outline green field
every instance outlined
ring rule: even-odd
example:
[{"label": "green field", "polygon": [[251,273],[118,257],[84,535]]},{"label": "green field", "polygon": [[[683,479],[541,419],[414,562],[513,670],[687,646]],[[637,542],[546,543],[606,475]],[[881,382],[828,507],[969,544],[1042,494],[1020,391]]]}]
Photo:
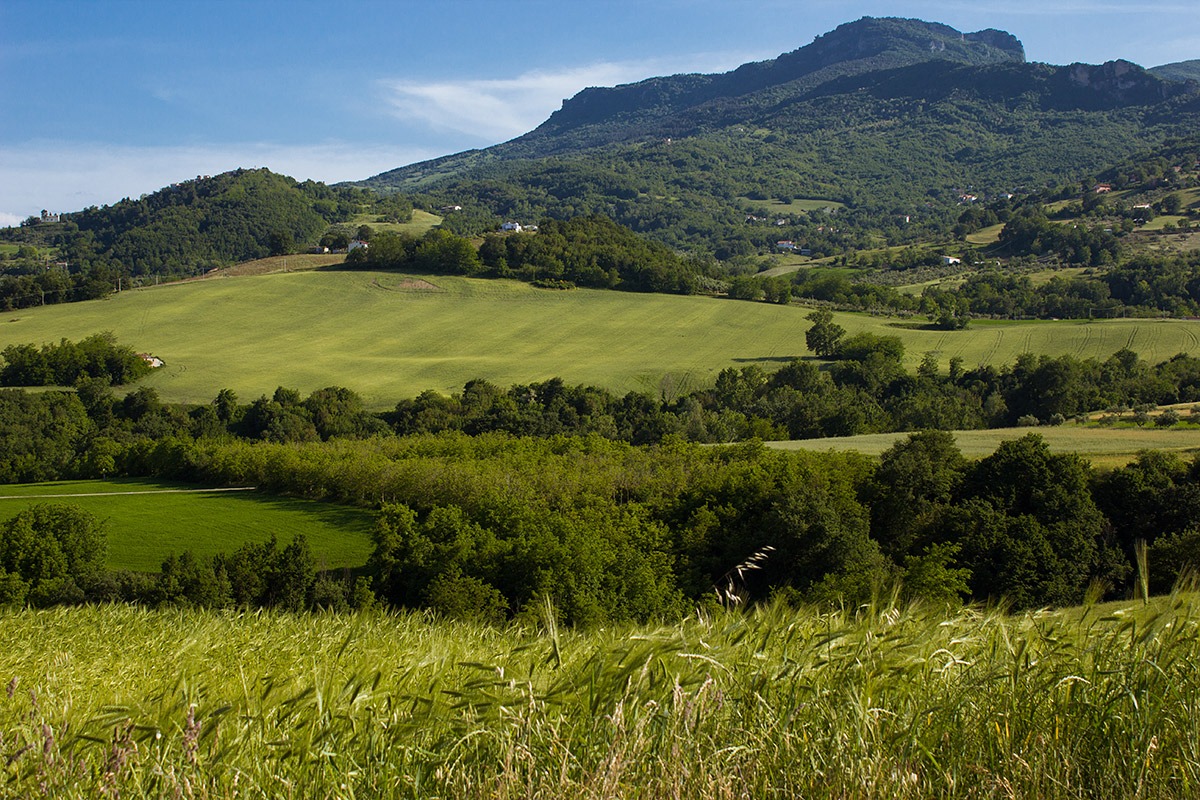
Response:
[{"label": "green field", "polygon": [[836,201],[811,198],[797,198],[785,203],[775,199],[763,201],[758,201],[745,197],[739,197],[739,201],[750,207],[765,207],[772,214],[806,213],[826,209],[836,210],[843,208],[844,204]]},{"label": "green field", "polygon": [[1001,234],[1005,226],[1005,223],[1001,223],[978,230],[966,236],[965,239],[968,243],[975,245],[988,245],[998,242]]},{"label": "green field", "polygon": [[1188,218],[1184,216],[1160,215],[1155,218],[1140,228],[1144,231],[1159,231],[1169,224],[1178,225],[1178,223]]},{"label": "green field", "polygon": [[365,213],[356,215],[348,224],[353,228],[366,224],[375,232],[386,231],[406,233],[416,236],[420,236],[435,226],[441,223],[442,217],[430,213],[419,209],[414,209],[412,219],[406,223],[377,222],[377,214]]},{"label": "green field", "polygon": [[[164,359],[167,365],[144,381],[168,401],[209,402],[221,388],[231,388],[245,403],[282,385],[305,392],[331,385],[347,386],[362,394],[371,407],[381,409],[427,389],[450,393],[479,376],[503,386],[561,377],[569,383],[596,384],[617,391],[657,391],[666,374],[677,388],[707,384],[722,368],[756,363],[771,368],[804,355],[808,308],[710,298],[639,294],[597,290],[548,291],[515,281],[435,277],[425,279],[393,273],[321,270],[180,283],[123,292],[104,300],[28,309],[0,315],[0,345],[78,340],[98,331],[111,330],[121,342]],[[839,312],[835,320],[852,334],[863,330],[902,338],[910,368],[929,350],[943,363],[960,356],[967,366],[1010,363],[1021,352],[1103,357],[1128,346],[1152,362],[1200,349],[1200,322],[1175,320],[1043,321],[974,321],[967,331],[949,332],[925,329],[922,322]]]},{"label": "green field", "polygon": [[200,556],[232,551],[248,542],[265,542],[274,533],[283,545],[301,533],[306,536],[318,565],[332,568],[364,565],[372,549],[370,533],[373,522],[371,515],[360,509],[313,501],[274,496],[255,491],[237,492],[195,492],[196,487],[144,480],[129,479],[106,481],[73,481],[0,487],[0,519],[8,519],[37,502],[60,503],[78,506],[105,521],[109,548],[108,568],[157,572],[166,556],[188,549]]},{"label": "green field", "polygon": [[[1200,427],[1154,428],[1117,428],[1085,427],[1072,424],[1068,425],[953,432],[959,449],[969,458],[982,458],[994,452],[1001,442],[1019,438],[1029,433],[1038,433],[1053,451],[1075,453],[1087,458],[1099,466],[1115,466],[1129,462],[1139,451],[1149,449],[1173,451],[1188,454],[1200,453]],[[885,433],[839,438],[817,439],[767,443],[771,447],[788,450],[835,451],[856,451],[877,457],[897,442],[907,437],[909,433]]]}]

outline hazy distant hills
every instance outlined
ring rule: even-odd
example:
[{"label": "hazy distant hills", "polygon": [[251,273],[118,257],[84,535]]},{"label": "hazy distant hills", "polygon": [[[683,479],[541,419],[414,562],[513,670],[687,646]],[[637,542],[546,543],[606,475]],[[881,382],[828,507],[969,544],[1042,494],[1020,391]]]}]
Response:
[{"label": "hazy distant hills", "polygon": [[386,191],[422,192],[503,217],[600,213],[675,245],[714,245],[714,238],[733,236],[745,217],[745,198],[824,198],[848,204],[849,210],[927,220],[947,211],[964,193],[985,196],[1076,180],[1156,145],[1165,138],[1194,131],[1200,116],[1200,86],[1176,79],[1186,65],[1164,65],[1158,75],[1126,61],[1058,66],[1026,62],[1019,40],[995,29],[970,34],[918,20],[868,18],[841,26],[793,52],[718,75],[675,75],[612,88],[583,90],[532,132],[495,147],[452,155],[386,172],[358,184]]},{"label": "hazy distant hills", "polygon": [[1148,71],[1162,78],[1175,81],[1200,81],[1200,59],[1196,59],[1153,67]]}]

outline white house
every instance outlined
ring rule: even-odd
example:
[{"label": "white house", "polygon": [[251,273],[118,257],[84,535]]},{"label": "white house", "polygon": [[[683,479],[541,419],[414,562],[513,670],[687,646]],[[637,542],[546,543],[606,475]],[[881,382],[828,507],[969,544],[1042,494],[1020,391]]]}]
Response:
[{"label": "white house", "polygon": [[948,266],[951,265],[957,265],[961,264],[961,259],[949,256],[943,256],[942,259],[943,264]]},{"label": "white house", "polygon": [[508,232],[521,232],[523,228],[518,222],[506,222],[502,224],[500,230]]}]

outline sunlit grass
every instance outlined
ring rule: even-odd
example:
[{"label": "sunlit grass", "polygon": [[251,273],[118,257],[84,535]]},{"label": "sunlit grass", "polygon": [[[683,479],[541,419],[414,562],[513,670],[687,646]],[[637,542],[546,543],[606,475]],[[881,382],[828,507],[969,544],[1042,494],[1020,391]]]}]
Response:
[{"label": "sunlit grass", "polygon": [[366,510],[302,499],[276,496],[258,492],[194,492],[197,487],[146,480],[130,479],[107,481],[69,481],[0,487],[0,520],[9,519],[35,503],[63,503],[81,507],[105,523],[108,545],[108,568],[157,572],[168,555],[188,550],[201,557],[221,552],[230,553],[244,544],[265,542],[273,535],[284,545],[300,534],[306,537],[317,564],[327,568],[355,567],[364,564],[372,549],[370,534],[374,519]]},{"label": "sunlit grass", "polygon": [[828,613],[774,606],[745,615],[724,613],[659,627],[572,632],[533,620],[509,630],[444,625],[413,615],[303,616],[141,610],[122,606],[5,613],[0,618],[0,675],[12,690],[0,700],[0,793],[5,796],[120,797],[890,797],[1194,797],[1200,785],[1200,646],[1196,597],[1183,594],[1153,602],[1011,616],[995,611],[944,612],[886,604]]},{"label": "sunlit grass", "polygon": [[[429,389],[444,393],[459,391],[471,379],[484,378],[502,386],[560,378],[569,383],[599,385],[618,393],[642,391],[658,394],[665,377],[675,388],[710,385],[722,369],[757,364],[769,369],[809,354],[804,343],[809,308],[713,298],[639,294],[598,290],[548,291],[515,281],[336,270],[308,270],[158,286],[124,292],[104,300],[20,310],[0,316],[0,345],[78,340],[99,331],[112,331],[120,342],[162,358],[167,364],[144,381],[166,400],[203,403],[228,387],[245,403],[282,385],[305,393],[335,384],[358,391],[373,409],[384,409]],[[943,365],[956,356],[967,366],[1009,364],[1023,352],[1103,358],[1127,346],[1152,363],[1200,349],[1200,320],[1008,321],[975,320],[966,331],[940,331],[888,317],[837,312],[834,319],[851,334],[863,331],[900,337],[911,370],[931,351]],[[403,291],[410,277],[429,281],[442,291]]]}]

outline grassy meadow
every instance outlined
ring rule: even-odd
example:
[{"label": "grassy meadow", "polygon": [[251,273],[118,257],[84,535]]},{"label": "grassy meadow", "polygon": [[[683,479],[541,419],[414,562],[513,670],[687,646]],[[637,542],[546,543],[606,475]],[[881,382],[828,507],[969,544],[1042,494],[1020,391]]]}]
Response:
[{"label": "grassy meadow", "polygon": [[351,227],[356,228],[361,225],[368,225],[375,232],[386,231],[410,234],[416,236],[422,235],[430,229],[441,223],[442,218],[429,212],[414,208],[412,219],[405,223],[381,222],[377,221],[377,215],[368,213],[357,215],[347,224]]},{"label": "grassy meadow", "polygon": [[[1187,455],[1200,453],[1200,428],[1191,426],[1170,428],[1144,427],[1096,427],[1068,424],[1061,426],[1051,426],[961,431],[952,431],[958,447],[968,459],[982,458],[992,454],[1001,442],[1016,439],[1032,432],[1042,436],[1052,451],[1078,454],[1099,467],[1115,467],[1131,462],[1138,452],[1150,449],[1176,452]],[[909,437],[909,433],[883,433],[847,437],[774,442],[766,443],[770,447],[789,450],[830,451],[854,451],[876,457],[899,441]]]},{"label": "grassy meadow", "polygon": [[1192,593],[1153,600],[1011,616],[991,610],[948,611],[890,604],[823,613],[774,605],[746,613],[721,612],[667,625],[580,632],[556,628],[552,611],[507,629],[442,624],[417,614],[299,615],[146,609],[110,606],[0,612],[0,674],[9,689],[0,695],[0,797],[403,798],[407,797],[580,798],[888,797],[1193,798],[1200,789],[1200,600]]},{"label": "grassy meadow", "polygon": [[100,481],[69,481],[0,487],[0,520],[9,519],[35,503],[62,503],[80,507],[106,522],[109,568],[157,573],[167,555],[189,549],[198,556],[228,553],[249,542],[261,543],[276,534],[281,546],[304,534],[318,564],[330,568],[362,566],[371,552],[372,515],[365,510],[308,500],[270,495],[255,491],[224,492],[198,491],[199,487],[136,479]]},{"label": "grassy meadow", "polygon": [[[211,279],[130,290],[102,300],[10,312],[0,316],[0,345],[78,340],[98,331],[111,330],[121,342],[164,359],[166,366],[144,381],[168,401],[207,402],[222,388],[231,388],[246,402],[281,385],[307,392],[333,384],[355,389],[376,409],[430,389],[449,394],[479,376],[503,386],[560,377],[568,382],[600,385],[616,391],[657,391],[666,383],[678,390],[710,383],[721,369],[756,363],[770,368],[805,355],[806,308],[695,297],[638,294],[596,290],[553,291],[534,288],[521,282],[329,269]],[[934,331],[915,321],[848,313],[834,316],[849,333],[863,331],[900,336],[907,349],[908,367],[914,368],[926,351],[934,351],[943,365],[957,355],[968,365],[1009,363],[1022,352],[1104,357],[1126,346],[1153,362],[1200,347],[1200,321],[1158,320],[1054,321],[975,321],[966,332]]]}]

